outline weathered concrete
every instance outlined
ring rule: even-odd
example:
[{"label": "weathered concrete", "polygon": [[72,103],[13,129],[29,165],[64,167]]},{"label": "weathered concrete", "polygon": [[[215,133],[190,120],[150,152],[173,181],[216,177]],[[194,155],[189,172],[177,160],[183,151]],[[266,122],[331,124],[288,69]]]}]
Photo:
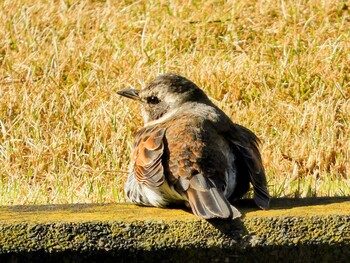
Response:
[{"label": "weathered concrete", "polygon": [[82,205],[11,206],[0,208],[0,262],[13,261],[56,261],[60,262],[99,261],[124,262],[137,261],[157,262],[161,261],[206,262],[214,261],[233,262],[264,262],[268,260],[286,262],[347,262],[350,257],[350,197],[340,197],[337,198],[287,199],[273,199],[269,211],[257,210],[250,200],[241,201],[237,206],[243,214],[243,219],[233,221],[225,220],[199,220],[190,213],[180,209],[161,209],[135,206],[130,204]]}]

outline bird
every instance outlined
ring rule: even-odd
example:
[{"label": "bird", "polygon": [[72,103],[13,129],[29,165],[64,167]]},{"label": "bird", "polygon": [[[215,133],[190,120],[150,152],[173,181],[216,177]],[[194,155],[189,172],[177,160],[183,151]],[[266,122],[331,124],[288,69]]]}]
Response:
[{"label": "bird", "polygon": [[195,216],[205,219],[234,219],[240,217],[242,213],[232,204],[237,200],[243,197],[249,190],[251,183],[253,188],[254,200],[257,206],[264,210],[269,208],[270,197],[267,187],[267,182],[259,148],[260,141],[252,131],[245,127],[235,123],[219,108],[210,100],[203,90],[190,80],[180,75],[172,73],[156,76],[145,88],[140,90],[132,88],[118,90],[117,94],[141,103],[141,110],[144,126],[136,133],[130,163],[130,171],[124,187],[125,195],[130,202],[143,206],[149,206],[165,208],[174,205],[184,205],[191,209]]}]

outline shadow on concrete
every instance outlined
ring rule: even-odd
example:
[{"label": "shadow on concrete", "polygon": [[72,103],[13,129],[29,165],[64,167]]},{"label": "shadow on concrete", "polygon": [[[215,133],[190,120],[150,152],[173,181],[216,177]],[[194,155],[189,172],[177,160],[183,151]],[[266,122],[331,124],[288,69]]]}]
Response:
[{"label": "shadow on concrete", "polygon": [[[346,202],[350,202],[350,197],[343,196],[341,197],[323,197],[301,198],[272,198],[270,204],[270,210],[277,209],[289,209],[298,207],[311,206],[326,205],[330,204]],[[234,205],[238,210],[242,209],[246,212],[257,211],[255,210],[260,210],[255,204],[253,199],[240,199],[235,202]]]}]

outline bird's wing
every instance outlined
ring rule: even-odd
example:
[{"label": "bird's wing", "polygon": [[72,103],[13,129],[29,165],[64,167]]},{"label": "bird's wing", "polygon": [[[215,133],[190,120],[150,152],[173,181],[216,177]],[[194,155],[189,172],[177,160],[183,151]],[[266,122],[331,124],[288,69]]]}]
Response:
[{"label": "bird's wing", "polygon": [[[254,199],[256,203],[260,208],[265,209],[269,208],[270,196],[268,192],[265,171],[262,162],[260,153],[258,148],[259,140],[255,134],[248,129],[244,127],[237,124],[233,124],[229,133],[228,136],[233,144],[233,151],[236,157],[235,163],[237,170],[237,181],[238,186],[233,195],[236,195],[237,198],[240,198],[245,192],[240,191],[239,186],[239,180],[245,181],[248,176],[253,186],[254,194]],[[242,177],[246,176],[246,178]]]},{"label": "bird's wing", "polygon": [[164,128],[151,127],[149,128],[145,128],[139,131],[135,139],[133,154],[133,168],[135,177],[138,182],[145,184],[152,187],[158,187],[162,185],[164,181],[164,175],[162,161],[162,157],[164,149],[164,141],[163,141],[166,129]]},{"label": "bird's wing", "polygon": [[239,211],[229,203],[224,194],[223,189],[225,182],[225,174],[227,167],[226,158],[211,139],[212,132],[216,133],[214,127],[203,127],[204,123],[200,120],[193,118],[193,116],[182,116],[181,119],[173,120],[176,124],[167,128],[166,137],[167,146],[169,153],[166,170],[167,178],[173,178],[172,184],[179,193],[186,196],[193,212],[198,217],[207,219],[214,218],[236,218],[241,215]]}]

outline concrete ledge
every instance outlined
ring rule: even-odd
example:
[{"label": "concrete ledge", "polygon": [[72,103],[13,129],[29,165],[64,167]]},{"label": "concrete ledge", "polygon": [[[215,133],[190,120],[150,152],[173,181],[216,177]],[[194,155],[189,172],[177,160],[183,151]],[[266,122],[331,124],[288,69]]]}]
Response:
[{"label": "concrete ledge", "polygon": [[0,207],[0,262],[36,262],[40,261],[75,262],[83,261],[124,262],[136,261],[153,262],[165,261],[172,262],[222,261],[227,262],[263,262],[269,260],[282,262],[348,262],[350,255],[350,197],[340,197],[338,198],[282,199],[272,199],[271,210],[267,211],[256,210],[250,199],[242,201],[236,205],[244,215],[242,219],[231,221],[215,220],[207,221],[197,219],[190,213],[180,209],[163,209],[140,207],[129,204],[81,205],[16,206]]}]

